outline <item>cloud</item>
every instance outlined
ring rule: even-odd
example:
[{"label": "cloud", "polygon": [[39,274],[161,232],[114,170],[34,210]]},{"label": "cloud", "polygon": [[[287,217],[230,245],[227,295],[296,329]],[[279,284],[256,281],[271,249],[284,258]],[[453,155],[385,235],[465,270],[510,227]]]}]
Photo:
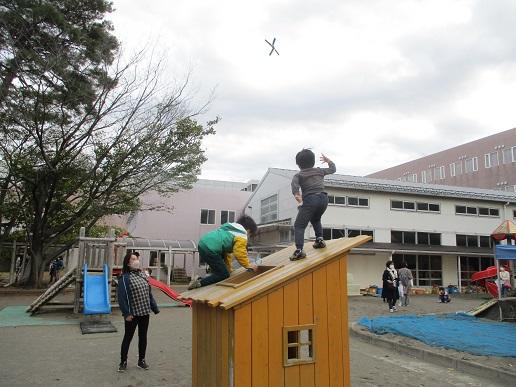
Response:
[{"label": "cloud", "polygon": [[[293,158],[298,149],[309,146],[334,158],[341,173],[366,174],[488,135],[514,127],[515,113],[511,105],[516,87],[516,37],[512,15],[516,14],[516,3],[508,0],[495,2],[431,0],[369,1],[317,1],[267,0],[249,3],[234,0],[183,2],[160,0],[145,3],[115,0],[116,11],[112,16],[117,36],[126,46],[136,48],[156,39],[168,58],[168,72],[172,78],[193,70],[192,87],[200,104],[215,86],[216,97],[204,119],[222,116],[216,135],[205,141],[208,162],[203,166],[202,177],[235,180],[259,179],[269,167],[295,168]],[[275,38],[279,55],[268,56],[269,49],[264,40]]]}]

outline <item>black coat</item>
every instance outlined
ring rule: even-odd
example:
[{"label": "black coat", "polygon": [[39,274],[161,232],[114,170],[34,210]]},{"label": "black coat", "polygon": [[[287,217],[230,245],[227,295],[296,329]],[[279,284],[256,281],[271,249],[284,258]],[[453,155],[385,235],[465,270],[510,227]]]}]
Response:
[{"label": "black coat", "polygon": [[[389,271],[390,270],[385,269],[382,277],[383,285],[382,293],[382,297],[388,299],[398,299],[398,281],[396,278],[392,284],[393,279]],[[387,282],[390,281],[392,282]]]}]

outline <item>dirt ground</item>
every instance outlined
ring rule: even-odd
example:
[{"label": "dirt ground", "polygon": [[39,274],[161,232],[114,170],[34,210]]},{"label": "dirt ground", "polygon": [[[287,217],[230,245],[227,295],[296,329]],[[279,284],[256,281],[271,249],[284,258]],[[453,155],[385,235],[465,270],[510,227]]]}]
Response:
[{"label": "dirt ground", "polygon": [[[158,316],[151,316],[147,355],[147,360],[151,367],[147,372],[136,368],[137,348],[137,339],[133,340],[129,356],[129,370],[124,373],[117,373],[116,368],[119,361],[120,345],[123,333],[123,322],[119,311],[115,310],[109,318],[118,329],[118,333],[108,333],[82,336],[79,326],[82,316],[75,316],[70,312],[51,312],[37,315],[42,319],[67,321],[66,325],[50,325],[6,327],[0,328],[0,359],[2,363],[0,386],[186,386],[191,386],[191,309],[182,307],[170,307],[171,301],[159,292],[154,292],[159,303],[166,305]],[[413,296],[409,307],[403,309],[399,313],[411,313],[418,314],[466,311],[478,305],[484,300],[477,296],[458,296],[449,304],[436,303],[436,296]],[[379,298],[364,296],[349,297],[349,321],[353,322],[364,316],[389,315],[387,306]],[[23,294],[3,292],[0,295],[0,310],[9,305],[29,305],[35,298],[35,294]],[[503,367],[516,367],[516,358],[504,359],[475,356],[457,352],[456,355],[479,360],[494,366]],[[359,385],[360,375],[353,371],[364,368],[356,364],[358,357],[351,352],[352,385]],[[65,301],[74,295],[70,293],[60,297],[58,301]],[[411,346],[424,344],[411,342]],[[177,291],[182,291],[182,287],[176,287]]]}]

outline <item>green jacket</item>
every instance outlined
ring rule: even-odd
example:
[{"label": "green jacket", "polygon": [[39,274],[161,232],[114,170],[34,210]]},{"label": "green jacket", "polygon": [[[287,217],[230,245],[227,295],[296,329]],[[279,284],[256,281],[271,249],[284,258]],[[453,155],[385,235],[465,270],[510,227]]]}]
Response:
[{"label": "green jacket", "polygon": [[200,249],[208,250],[210,252],[217,255],[221,255],[224,259],[229,271],[231,271],[231,255],[234,255],[237,260],[242,266],[246,268],[250,266],[250,262],[247,253],[247,233],[244,227],[237,223],[225,223],[217,229],[209,232],[201,237],[199,244]]}]

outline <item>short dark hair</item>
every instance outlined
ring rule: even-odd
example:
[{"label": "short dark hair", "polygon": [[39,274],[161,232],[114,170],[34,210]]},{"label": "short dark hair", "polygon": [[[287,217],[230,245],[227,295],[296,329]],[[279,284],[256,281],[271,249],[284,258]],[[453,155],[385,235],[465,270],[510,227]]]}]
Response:
[{"label": "short dark hair", "polygon": [[253,218],[247,215],[241,215],[238,219],[236,223],[237,223],[241,225],[247,230],[248,230],[252,237],[256,234],[257,230],[257,226]]},{"label": "short dark hair", "polygon": [[296,163],[301,169],[312,168],[315,164],[315,154],[309,149],[302,149],[301,151],[296,154]]},{"label": "short dark hair", "polygon": [[394,263],[392,262],[394,261],[390,260],[386,262],[386,267],[388,267],[392,264]]},{"label": "short dark hair", "polygon": [[138,256],[140,255],[130,251],[125,254],[123,261],[123,266],[122,271],[123,273],[127,273],[130,271],[129,262],[132,255]]},{"label": "short dark hair", "polygon": [[400,266],[402,267],[400,268],[407,268],[408,266],[406,262],[404,261],[403,261]]}]

